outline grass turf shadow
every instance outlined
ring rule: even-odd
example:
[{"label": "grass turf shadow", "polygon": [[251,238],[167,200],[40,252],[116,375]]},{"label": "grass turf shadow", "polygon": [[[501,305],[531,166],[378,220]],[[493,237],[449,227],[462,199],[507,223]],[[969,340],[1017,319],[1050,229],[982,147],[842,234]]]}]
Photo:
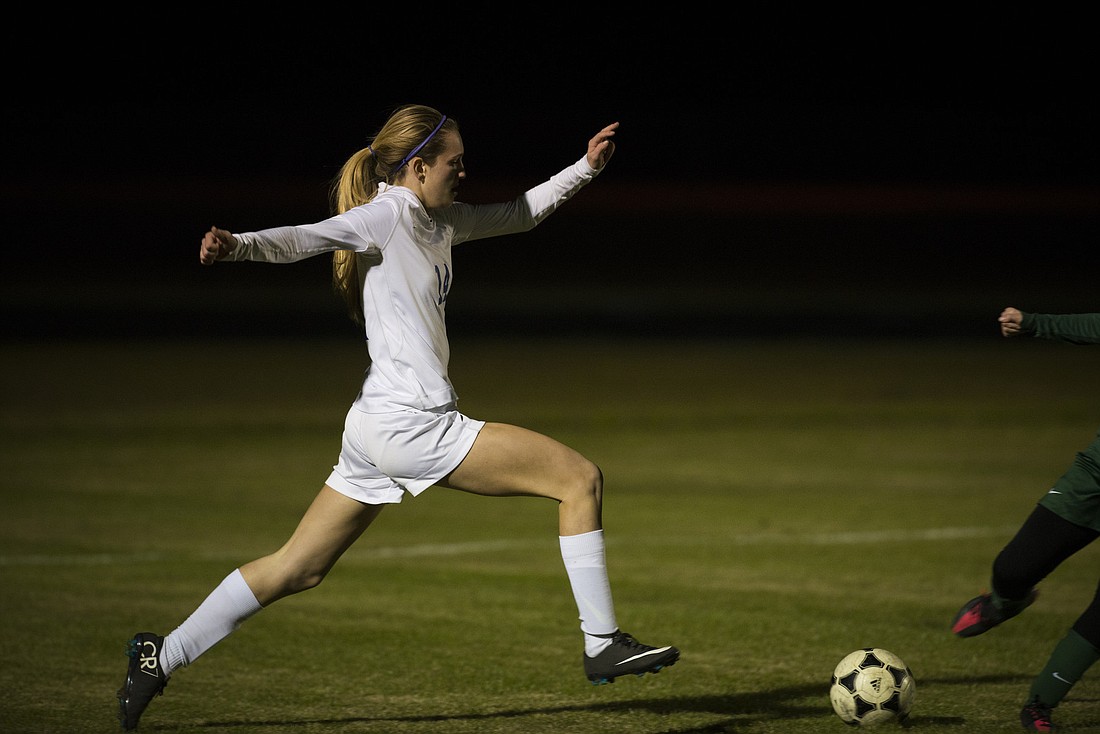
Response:
[{"label": "grass turf shadow", "polygon": [[[757,725],[762,721],[775,721],[812,718],[831,718],[833,714],[828,702],[828,686],[815,684],[779,688],[765,691],[689,697],[658,698],[643,700],[513,709],[457,715],[449,714],[382,717],[343,717],[339,718],[267,721],[227,721],[192,724],[193,729],[225,729],[270,726],[286,727],[390,722],[396,724],[437,723],[452,721],[518,719],[528,716],[543,716],[566,713],[618,713],[640,710],[659,715],[689,712],[715,714],[729,718],[700,727],[663,729],[660,734],[719,734]],[[925,680],[924,685],[953,685],[983,683],[1026,682],[1031,677],[1019,674],[960,678],[932,679]],[[906,722],[906,729],[950,727],[966,727],[966,718],[954,716],[927,716],[915,715]],[[821,696],[821,705],[797,703],[811,696]]]}]

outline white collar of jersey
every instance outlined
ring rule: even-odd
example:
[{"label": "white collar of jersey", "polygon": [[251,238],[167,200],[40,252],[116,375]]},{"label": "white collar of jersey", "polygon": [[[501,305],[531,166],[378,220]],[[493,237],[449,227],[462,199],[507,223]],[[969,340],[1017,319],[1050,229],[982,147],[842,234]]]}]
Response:
[{"label": "white collar of jersey", "polygon": [[397,185],[389,185],[384,182],[379,182],[378,187],[378,195],[386,194],[390,196],[396,196],[402,198],[406,203],[415,220],[417,220],[421,226],[430,227],[434,226],[434,219],[416,195],[416,194],[406,187]]},{"label": "white collar of jersey", "polygon": [[398,185],[390,185],[384,182],[379,182],[378,187],[378,193],[381,194],[397,195],[407,199],[411,205],[417,208],[422,208],[421,202],[414,192],[406,187]]}]

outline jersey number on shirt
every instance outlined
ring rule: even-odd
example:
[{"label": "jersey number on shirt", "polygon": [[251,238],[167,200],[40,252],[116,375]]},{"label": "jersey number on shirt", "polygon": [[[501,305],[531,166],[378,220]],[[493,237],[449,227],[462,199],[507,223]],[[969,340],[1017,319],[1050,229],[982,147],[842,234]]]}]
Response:
[{"label": "jersey number on shirt", "polygon": [[437,305],[444,305],[448,296],[450,285],[450,275],[448,266],[444,264],[442,274],[438,265],[434,268],[437,276],[438,286],[438,298]]}]

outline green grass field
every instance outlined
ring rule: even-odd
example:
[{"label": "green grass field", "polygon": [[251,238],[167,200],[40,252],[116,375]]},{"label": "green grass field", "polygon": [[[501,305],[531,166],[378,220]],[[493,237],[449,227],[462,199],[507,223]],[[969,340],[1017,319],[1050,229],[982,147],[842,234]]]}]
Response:
[{"label": "green grass field", "polygon": [[[1096,590],[1100,547],[1087,548],[1043,582],[1041,600],[1018,619],[981,638],[957,640],[947,630],[956,608],[987,585],[991,561],[1040,496],[1100,427],[1095,385],[1100,350],[994,337],[980,342],[708,342],[455,340],[451,369],[466,412],[476,417],[518,423],[557,437],[598,462],[606,475],[605,523],[619,624],[645,641],[680,646],[682,661],[659,674],[592,687],[582,675],[576,611],[558,555],[555,506],[536,499],[487,499],[434,488],[385,512],[318,589],[276,603],[174,678],[142,719],[144,732],[465,734],[591,732],[602,734],[847,732],[828,704],[828,681],[834,664],[856,647],[879,646],[899,654],[916,674],[911,730],[1010,733],[1031,678]],[[0,685],[5,692],[0,731],[78,734],[117,731],[115,693],[125,673],[124,643],[136,631],[170,632],[234,567],[281,545],[329,472],[364,362],[361,344],[285,341],[2,345],[0,569]],[[1066,732],[1100,731],[1100,671],[1094,669],[1055,713]]]}]

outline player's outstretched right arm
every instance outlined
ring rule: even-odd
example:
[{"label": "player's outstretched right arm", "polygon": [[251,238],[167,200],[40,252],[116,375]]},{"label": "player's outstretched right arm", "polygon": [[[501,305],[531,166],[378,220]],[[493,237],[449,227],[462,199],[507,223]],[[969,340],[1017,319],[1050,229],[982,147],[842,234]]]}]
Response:
[{"label": "player's outstretched right arm", "polygon": [[236,249],[238,242],[231,232],[213,226],[210,231],[205,233],[200,246],[200,264],[209,265],[225,257]]},{"label": "player's outstretched right arm", "polygon": [[1041,338],[1081,345],[1093,345],[1100,344],[1100,313],[1056,314],[1042,314],[1023,312],[1013,307],[1008,307],[1003,310],[998,319],[1003,336],[1029,335]]}]

